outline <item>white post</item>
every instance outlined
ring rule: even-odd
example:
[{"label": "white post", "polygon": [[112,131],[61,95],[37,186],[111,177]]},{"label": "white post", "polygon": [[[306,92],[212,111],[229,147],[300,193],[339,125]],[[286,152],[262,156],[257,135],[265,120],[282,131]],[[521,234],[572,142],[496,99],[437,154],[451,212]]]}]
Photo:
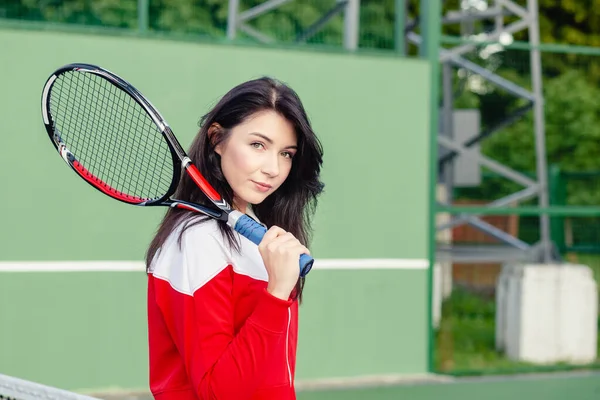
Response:
[{"label": "white post", "polygon": [[237,22],[239,10],[239,0],[229,0],[228,9],[227,32],[227,39],[231,40],[235,39],[237,30]]},{"label": "white post", "polygon": [[[343,45],[345,49],[353,51],[358,49],[359,29],[360,7],[360,0],[347,0],[347,3],[344,14],[344,32]],[[342,1],[344,0],[337,0]]]}]

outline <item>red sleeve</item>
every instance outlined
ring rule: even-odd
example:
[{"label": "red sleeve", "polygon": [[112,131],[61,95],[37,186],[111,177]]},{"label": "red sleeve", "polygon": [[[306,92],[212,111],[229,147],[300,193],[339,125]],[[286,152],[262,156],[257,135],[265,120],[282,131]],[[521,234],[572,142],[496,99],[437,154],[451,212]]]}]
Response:
[{"label": "red sleeve", "polygon": [[191,248],[184,247],[190,241],[184,241],[182,265],[187,276],[178,280],[186,283],[190,290],[186,293],[171,286],[166,285],[164,290],[156,291],[157,301],[176,346],[184,361],[189,378],[200,399],[239,400],[251,397],[263,380],[270,361],[269,357],[284,341],[289,309],[292,302],[279,299],[271,295],[265,290],[260,296],[255,308],[237,334],[234,334],[233,268],[225,262],[227,258],[213,236],[202,236],[202,243]]}]

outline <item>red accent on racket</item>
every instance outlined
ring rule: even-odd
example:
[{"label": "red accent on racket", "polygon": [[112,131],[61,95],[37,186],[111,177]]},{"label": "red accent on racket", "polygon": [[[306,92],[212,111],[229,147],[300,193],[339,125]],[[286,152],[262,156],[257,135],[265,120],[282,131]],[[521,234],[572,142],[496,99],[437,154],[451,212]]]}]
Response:
[{"label": "red accent on racket", "polygon": [[189,174],[192,179],[201,189],[205,194],[208,197],[214,202],[222,201],[221,197],[210,184],[209,184],[196,167],[195,165],[191,164],[186,167],[186,170]]},{"label": "red accent on racket", "polygon": [[119,191],[113,188],[109,185],[98,178],[87,170],[82,164],[77,161],[73,161],[72,165],[79,174],[82,177],[89,183],[106,194],[117,199],[127,203],[138,204],[144,202],[145,200],[138,197],[132,196]]}]

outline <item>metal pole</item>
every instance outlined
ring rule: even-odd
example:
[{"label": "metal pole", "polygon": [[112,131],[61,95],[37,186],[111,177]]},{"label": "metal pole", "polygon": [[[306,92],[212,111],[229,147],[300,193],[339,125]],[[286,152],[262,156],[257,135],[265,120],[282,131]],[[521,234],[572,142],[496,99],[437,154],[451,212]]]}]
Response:
[{"label": "metal pole", "polygon": [[239,0],[229,0],[228,7],[227,31],[227,39],[231,40],[235,39],[236,35],[239,6]]},{"label": "metal pole", "polygon": [[428,247],[428,257],[430,261],[428,272],[428,286],[427,290],[428,318],[427,322],[428,332],[428,372],[434,372],[434,352],[435,338],[433,324],[433,281],[435,264],[436,242],[436,227],[437,205],[436,199],[437,189],[437,172],[438,158],[437,154],[439,130],[439,77],[440,66],[439,61],[440,40],[441,32],[441,0],[420,0],[420,6],[422,21],[423,40],[419,49],[420,56],[429,61],[430,77],[430,106],[429,119],[430,123],[429,142],[429,184]]},{"label": "metal pole", "polygon": [[[454,137],[453,128],[453,84],[452,79],[453,67],[448,61],[442,65],[442,80],[443,94],[442,119],[443,123],[441,134],[452,141]],[[446,200],[449,204],[453,204],[454,162],[450,162],[442,165],[441,174],[443,175],[443,179],[446,191]]]},{"label": "metal pole", "polygon": [[344,33],[343,44],[345,49],[353,51],[358,48],[359,30],[360,2],[360,0],[347,0],[346,8],[344,14]]},{"label": "metal pole", "polygon": [[[503,29],[504,25],[504,14],[500,14],[496,16],[495,21],[495,32],[500,31]],[[494,4],[497,8],[502,6],[502,2],[498,0],[494,0]]]},{"label": "metal pole", "polygon": [[[538,4],[537,0],[528,0],[528,8],[530,20],[529,33],[530,43],[531,47],[530,52],[530,57],[532,81],[532,90],[535,99],[533,108],[537,175],[537,180],[540,188],[538,200],[540,208],[547,208],[549,205],[548,182],[548,175],[546,155],[544,108],[544,101],[542,87],[542,77],[541,56],[539,48],[540,41],[538,15]],[[542,247],[542,258],[544,263],[551,263],[551,247],[550,219],[548,214],[542,214],[540,217],[540,240]]]},{"label": "metal pole", "polygon": [[405,35],[406,17],[406,10],[407,4],[406,0],[395,0],[395,48],[397,52],[403,55],[406,55],[406,39]]},{"label": "metal pole", "polygon": [[149,23],[149,0],[138,0],[137,4],[138,22],[138,28],[139,32],[144,33],[148,31]]}]

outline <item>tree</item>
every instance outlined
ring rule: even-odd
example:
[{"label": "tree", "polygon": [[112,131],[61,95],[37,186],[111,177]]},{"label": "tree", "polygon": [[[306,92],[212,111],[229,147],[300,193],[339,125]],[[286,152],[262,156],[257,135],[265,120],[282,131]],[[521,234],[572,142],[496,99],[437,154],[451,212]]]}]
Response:
[{"label": "tree", "polygon": [[547,43],[558,43],[578,45],[596,46],[600,46],[600,0],[539,0],[540,26],[540,33],[542,42]]},{"label": "tree", "polygon": [[[546,81],[545,90],[545,114],[547,159],[549,164],[555,164],[565,171],[587,171],[600,170],[600,127],[600,89],[589,84],[585,75],[577,71],[570,71]],[[533,115],[529,112],[519,121],[484,141],[482,145],[483,153],[516,170],[532,172],[536,171],[535,142],[533,131]],[[461,190],[458,195],[473,198],[495,199],[516,191],[520,186],[502,178],[488,179],[481,187],[474,190]],[[568,193],[567,204],[595,205],[600,203],[600,190],[582,181],[572,183]]]}]

